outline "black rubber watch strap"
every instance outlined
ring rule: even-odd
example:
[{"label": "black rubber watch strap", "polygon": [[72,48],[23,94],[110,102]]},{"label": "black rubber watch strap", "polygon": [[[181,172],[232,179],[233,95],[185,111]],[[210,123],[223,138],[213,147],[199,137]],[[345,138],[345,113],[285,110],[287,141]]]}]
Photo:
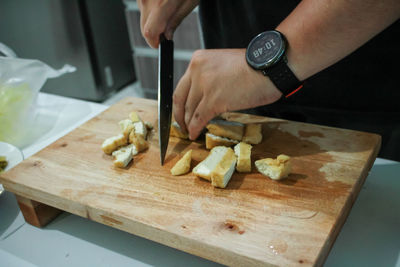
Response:
[{"label": "black rubber watch strap", "polygon": [[282,92],[283,96],[288,97],[296,92],[302,88],[302,82],[297,79],[297,78],[288,66],[287,63],[286,57],[284,57],[273,66],[266,69],[262,71],[264,75],[268,76],[277,88]]}]

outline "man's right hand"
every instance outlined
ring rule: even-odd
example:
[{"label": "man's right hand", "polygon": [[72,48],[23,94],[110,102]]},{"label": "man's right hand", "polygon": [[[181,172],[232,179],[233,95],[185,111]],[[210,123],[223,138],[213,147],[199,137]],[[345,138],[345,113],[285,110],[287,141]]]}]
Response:
[{"label": "man's right hand", "polygon": [[167,39],[172,39],[175,30],[181,22],[198,4],[200,0],[138,0],[138,5],[141,12],[141,16],[140,21],[142,34],[150,46],[154,48],[158,48],[159,42],[159,37],[161,33],[164,33]]}]

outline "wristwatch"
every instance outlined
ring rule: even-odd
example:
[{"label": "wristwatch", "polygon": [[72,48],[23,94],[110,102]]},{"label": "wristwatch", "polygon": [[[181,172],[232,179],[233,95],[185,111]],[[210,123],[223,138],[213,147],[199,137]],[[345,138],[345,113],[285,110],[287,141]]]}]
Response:
[{"label": "wristwatch", "polygon": [[248,64],[253,68],[257,70],[261,70],[264,75],[269,77],[274,84],[282,93],[285,98],[289,97],[302,88],[302,84],[287,65],[287,59],[285,55],[287,44],[286,38],[278,31],[275,30],[271,31],[266,31],[259,34],[255,37],[252,40],[249,44],[246,51],[246,59]]}]

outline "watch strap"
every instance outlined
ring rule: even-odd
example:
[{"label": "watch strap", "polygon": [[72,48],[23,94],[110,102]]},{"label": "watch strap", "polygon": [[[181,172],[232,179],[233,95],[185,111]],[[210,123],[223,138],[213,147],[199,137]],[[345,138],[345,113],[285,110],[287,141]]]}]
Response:
[{"label": "watch strap", "polygon": [[287,98],[295,93],[303,87],[303,85],[294,74],[288,66],[286,57],[285,56],[273,66],[261,71],[264,75],[269,77],[274,84],[282,93],[285,98]]}]

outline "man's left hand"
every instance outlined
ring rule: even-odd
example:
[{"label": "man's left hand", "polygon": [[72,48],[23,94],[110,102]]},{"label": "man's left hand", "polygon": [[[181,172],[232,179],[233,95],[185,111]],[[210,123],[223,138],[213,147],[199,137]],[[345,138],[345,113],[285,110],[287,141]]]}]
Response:
[{"label": "man's left hand", "polygon": [[270,80],[259,71],[252,69],[247,63],[245,57],[245,49],[215,49],[213,50],[199,50],[194,53],[188,68],[178,84],[173,96],[174,104],[174,115],[176,120],[184,131],[188,131],[190,139],[196,139],[208,122],[216,116],[224,112],[246,109],[269,104],[278,100],[282,94],[273,84]]}]

